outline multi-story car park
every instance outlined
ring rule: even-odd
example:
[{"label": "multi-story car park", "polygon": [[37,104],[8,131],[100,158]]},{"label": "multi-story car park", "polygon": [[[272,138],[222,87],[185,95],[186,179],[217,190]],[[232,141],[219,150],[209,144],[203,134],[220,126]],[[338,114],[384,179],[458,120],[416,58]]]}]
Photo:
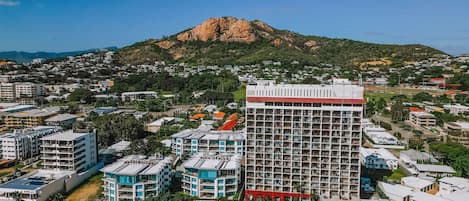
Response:
[{"label": "multi-story car park", "polygon": [[129,155],[101,169],[104,174],[103,180],[104,184],[104,189],[103,193],[105,200],[111,201],[124,200],[143,200],[148,197],[157,196],[162,192],[165,192],[169,188],[171,181],[171,171],[172,159],[169,157],[148,157],[141,155]]},{"label": "multi-story car park", "polygon": [[203,131],[195,129],[187,129],[173,135],[171,143],[172,151],[175,154],[180,157],[185,155],[188,156],[200,152],[227,153],[232,153],[243,154],[244,150],[243,150],[245,138],[245,130],[235,131]]},{"label": "multi-story car park", "polygon": [[70,130],[46,136],[41,139],[41,151],[44,169],[64,170],[81,172],[95,166],[97,162],[97,147],[96,132],[75,132]]},{"label": "multi-story car park", "polygon": [[14,130],[12,133],[3,134],[5,135],[0,136],[0,140],[1,158],[8,160],[19,160],[19,161],[31,158],[40,154],[40,138],[60,131],[63,129],[57,126],[39,126],[34,128]]},{"label": "multi-story car park", "polygon": [[350,84],[342,80],[329,86],[319,85],[260,85],[247,87],[246,118],[247,135],[245,172],[246,200],[261,197],[274,198],[282,200],[296,197],[309,200],[313,197],[319,196],[323,200],[359,200],[359,182],[360,172],[359,149],[361,142],[361,123],[364,100],[362,87]]},{"label": "multi-story car park", "polygon": [[240,181],[241,169],[240,161],[242,156],[238,154],[222,153],[223,154],[205,153],[200,152],[192,156],[190,159],[183,163],[184,171],[182,175],[182,187],[184,192],[192,196],[198,197],[202,199],[216,199],[224,197],[232,200],[237,192]]}]

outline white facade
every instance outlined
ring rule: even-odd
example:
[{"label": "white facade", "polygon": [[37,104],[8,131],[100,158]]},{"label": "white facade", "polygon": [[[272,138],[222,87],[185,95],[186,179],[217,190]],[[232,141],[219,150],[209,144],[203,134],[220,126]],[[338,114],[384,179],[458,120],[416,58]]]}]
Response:
[{"label": "white facade", "polygon": [[410,112],[409,117],[409,119],[412,124],[424,127],[431,127],[436,126],[436,117],[432,114],[425,112]]},{"label": "white facade", "polygon": [[104,174],[103,180],[104,184],[104,189],[103,193],[105,200],[111,201],[126,200],[143,200],[148,197],[158,196],[161,193],[167,191],[171,183],[171,173],[172,159],[169,157],[161,158],[163,157],[148,157],[140,155],[129,155],[101,169]]},{"label": "white facade", "polygon": [[469,198],[469,179],[464,178],[460,177],[446,177],[439,179],[439,190],[438,195],[446,196],[450,197],[449,195],[453,194],[455,192],[464,192],[467,194],[466,198]]},{"label": "white facade", "polygon": [[178,156],[191,155],[200,152],[229,153],[235,153],[243,155],[244,151],[244,145],[246,137],[245,131],[205,131],[194,129],[187,129],[173,135],[170,137],[172,138],[171,143],[172,152]]},{"label": "white facade", "polygon": [[467,106],[462,105],[458,104],[454,105],[443,105],[443,108],[449,110],[450,113],[455,115],[459,115],[465,113],[465,112],[469,112],[469,107]]},{"label": "white facade", "polygon": [[87,132],[79,133],[72,130],[68,130],[63,132],[58,133],[41,138],[41,147],[43,166],[46,169],[50,169],[65,170],[81,172],[86,170],[96,165],[97,161],[97,149],[96,132]]},{"label": "white facade", "polygon": [[238,186],[240,182],[241,168],[240,162],[241,160],[241,155],[237,154],[231,154],[225,153],[221,154],[207,153],[198,153],[194,155],[182,165],[185,169],[182,175],[182,187],[184,192],[192,196],[198,197],[202,199],[215,199],[225,197],[232,200],[238,190]]},{"label": "white facade", "polygon": [[392,153],[387,150],[382,148],[380,149],[371,149],[360,147],[360,150],[361,158],[366,168],[373,169],[386,169],[394,171],[398,168],[398,160]]},{"label": "white facade", "polygon": [[148,99],[157,98],[157,92],[153,91],[139,91],[137,92],[125,92],[121,94],[122,101],[126,102],[127,101],[141,100]]},{"label": "white facade", "polygon": [[19,160],[19,161],[31,158],[40,154],[40,138],[60,131],[63,129],[61,127],[49,126],[40,126],[35,128],[15,130],[13,133],[8,133],[0,136],[1,159],[10,160]]},{"label": "white facade", "polygon": [[[281,85],[247,86],[246,119],[247,136],[246,153],[246,194],[249,198],[267,192],[275,192],[275,197],[288,197],[293,194],[300,196],[304,195],[309,196],[314,193],[319,195],[322,200],[332,199],[359,200],[359,184],[360,170],[359,149],[361,142],[361,125],[363,106],[363,87],[343,83],[339,85]],[[300,185],[303,189],[297,189]]]},{"label": "white facade", "polygon": [[34,98],[44,94],[44,89],[42,85],[37,84],[29,82],[17,82],[15,83],[0,83],[0,98],[8,100],[13,100],[19,98]]},{"label": "white facade", "polygon": [[42,85],[34,84],[36,83],[26,82],[18,82],[20,83],[15,83],[15,94],[16,98],[34,98],[39,96],[43,94],[44,93],[44,89]]}]

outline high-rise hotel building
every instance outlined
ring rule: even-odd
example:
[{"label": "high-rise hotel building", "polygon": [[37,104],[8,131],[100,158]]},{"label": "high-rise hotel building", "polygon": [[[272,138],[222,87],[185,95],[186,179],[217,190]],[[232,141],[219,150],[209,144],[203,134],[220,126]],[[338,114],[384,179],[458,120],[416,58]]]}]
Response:
[{"label": "high-rise hotel building", "polygon": [[246,110],[246,122],[247,134],[245,170],[246,200],[255,199],[261,197],[278,200],[291,200],[296,197],[305,200],[319,197],[323,200],[359,200],[359,182],[360,172],[359,149],[361,142],[361,123],[364,102],[363,93],[363,87],[352,85],[344,80],[337,80],[331,85],[280,85],[270,84],[247,86]]}]

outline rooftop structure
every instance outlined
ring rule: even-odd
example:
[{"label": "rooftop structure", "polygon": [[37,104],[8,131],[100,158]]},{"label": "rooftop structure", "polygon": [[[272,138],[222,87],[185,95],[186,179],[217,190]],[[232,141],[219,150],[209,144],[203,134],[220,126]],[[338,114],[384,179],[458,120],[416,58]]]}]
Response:
[{"label": "rooftop structure", "polygon": [[360,147],[360,152],[362,159],[363,163],[364,163],[366,168],[373,169],[383,169],[396,170],[398,166],[398,160],[392,153],[387,150],[383,148],[377,149],[371,149]]},{"label": "rooftop structure", "polygon": [[56,193],[66,192],[66,182],[74,172],[72,171],[61,171],[43,170],[39,170],[21,177],[2,184],[0,184],[0,200],[15,200],[18,192],[21,200],[32,201],[45,201],[49,197]]},{"label": "rooftop structure", "polygon": [[241,130],[237,131],[206,131],[195,129],[187,129],[175,134],[171,136],[172,142],[172,152],[179,156],[185,155],[189,155],[200,152],[230,153],[237,153],[242,155],[244,150],[244,143],[246,138],[245,132]]},{"label": "rooftop structure", "polygon": [[238,186],[240,181],[241,167],[241,155],[235,154],[231,154],[197,153],[188,160],[183,163],[184,170],[182,182],[183,190],[187,194],[198,197],[202,199],[216,199],[226,197],[231,200],[238,190]]},{"label": "rooftop structure", "polygon": [[405,177],[401,178],[401,184],[408,187],[413,189],[417,191],[425,192],[429,192],[430,191],[435,190],[436,187],[434,182],[416,177],[412,176],[407,176],[409,177]]},{"label": "rooftop structure", "polygon": [[5,121],[6,127],[11,128],[9,129],[18,128],[27,128],[44,125],[44,120],[57,114],[58,114],[61,108],[59,107],[46,107],[48,108],[36,109],[28,110],[19,112],[11,113],[5,115]]},{"label": "rooftop structure", "polygon": [[101,169],[104,174],[103,180],[104,182],[104,189],[103,193],[105,200],[111,201],[116,200],[133,199],[131,200],[140,199],[142,200],[148,197],[159,195],[161,192],[165,192],[169,187],[171,180],[171,169],[172,159],[169,157],[148,157],[141,155],[129,155]]}]

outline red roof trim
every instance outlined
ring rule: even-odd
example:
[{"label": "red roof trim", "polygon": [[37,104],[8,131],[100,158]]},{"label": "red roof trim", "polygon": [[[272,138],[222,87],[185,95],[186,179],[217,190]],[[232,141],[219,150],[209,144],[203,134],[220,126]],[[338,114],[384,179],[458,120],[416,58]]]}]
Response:
[{"label": "red roof trim", "polygon": [[287,197],[296,198],[310,198],[311,196],[310,194],[306,194],[290,192],[274,192],[268,191],[250,190],[246,189],[245,192],[245,201],[247,201],[251,195],[254,200],[258,198],[276,198],[278,197],[282,201]]},{"label": "red roof trim", "polygon": [[365,102],[364,99],[349,99],[329,98],[289,98],[269,97],[247,97],[247,101],[250,102],[281,102],[302,103],[321,103],[342,104],[362,104]]}]

